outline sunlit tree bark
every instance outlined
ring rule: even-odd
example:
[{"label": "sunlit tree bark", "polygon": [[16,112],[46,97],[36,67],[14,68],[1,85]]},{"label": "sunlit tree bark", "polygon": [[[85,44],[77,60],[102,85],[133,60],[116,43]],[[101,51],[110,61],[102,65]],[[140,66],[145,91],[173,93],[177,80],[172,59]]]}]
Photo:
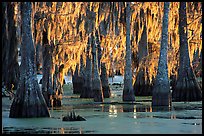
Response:
[{"label": "sunlit tree bark", "polygon": [[[98,51],[98,68],[100,72],[101,75],[100,76],[102,87],[103,94],[104,98],[109,98],[110,96],[110,87],[108,82],[108,78],[107,71],[105,63],[101,62],[102,55],[103,55],[102,53],[104,49],[101,48],[101,41],[103,37],[107,35],[108,27],[104,27],[107,26],[108,26],[110,22],[109,18],[106,22],[105,20],[101,22],[99,26],[99,30],[97,31],[96,32],[96,42],[98,45],[97,49]],[[105,9],[101,6],[105,3],[100,3],[100,7],[99,14]]]},{"label": "sunlit tree bark", "polygon": [[159,61],[158,66],[157,73],[154,85],[153,86],[152,104],[152,106],[164,106],[168,108],[170,105],[171,107],[171,99],[170,86],[168,76],[167,56],[168,40],[168,22],[169,8],[170,2],[164,2],[164,11],[162,29],[162,35],[160,51]]},{"label": "sunlit tree bark", "polygon": [[201,58],[202,60],[201,53],[202,53],[201,51],[199,55],[199,50],[197,49],[194,53],[193,55],[192,66],[194,72],[196,77],[201,77],[202,67]]},{"label": "sunlit tree bark", "polygon": [[54,107],[58,107],[62,106],[62,97],[64,90],[63,92],[64,79],[64,75],[63,71],[64,67],[64,64],[61,64],[59,67],[56,63],[55,66],[55,68],[53,78],[53,88],[54,94],[52,96],[52,106]]},{"label": "sunlit tree bark", "polygon": [[42,68],[41,70],[42,66],[43,58],[42,50],[42,46],[41,42],[37,42],[36,49],[36,63],[37,71],[39,74],[43,74],[41,73],[42,71],[41,72]]},{"label": "sunlit tree bark", "polygon": [[186,6],[186,2],[180,2],[179,15],[179,36],[180,42],[179,51],[180,55],[179,60],[179,65],[178,76],[177,78],[175,87],[173,91],[173,100],[176,101],[198,101],[202,100],[202,93],[197,81],[193,69],[192,71],[192,67],[190,64],[189,50],[187,38],[187,25]]},{"label": "sunlit tree bark", "polygon": [[21,52],[22,57],[20,69],[20,78],[16,94],[13,101],[10,109],[10,113],[9,117],[14,118],[18,118],[25,117],[29,118],[30,117],[50,117],[49,111],[41,91],[40,90],[37,78],[35,63],[35,52],[31,31],[31,14],[32,10],[31,6],[31,2],[22,2],[21,8],[22,14],[22,44],[21,48],[22,52]]},{"label": "sunlit tree bark", "polygon": [[[88,35],[88,42],[86,50],[86,66],[85,70],[84,83],[80,97],[81,98],[93,98],[94,96],[92,88],[92,63],[91,46],[93,37],[92,34],[91,34],[94,29],[94,20],[96,15],[92,10],[91,12],[88,8],[87,11],[86,11],[88,15],[87,14],[86,23],[85,25],[87,26],[86,31],[86,32]],[[93,11],[93,8],[92,9]]]},{"label": "sunlit tree bark", "polygon": [[126,50],[125,61],[126,59],[125,68],[124,82],[123,95],[123,101],[135,101],[135,98],[133,90],[132,82],[132,78],[131,61],[131,51],[130,34],[130,21],[131,13],[130,6],[130,2],[127,2],[126,5]]}]

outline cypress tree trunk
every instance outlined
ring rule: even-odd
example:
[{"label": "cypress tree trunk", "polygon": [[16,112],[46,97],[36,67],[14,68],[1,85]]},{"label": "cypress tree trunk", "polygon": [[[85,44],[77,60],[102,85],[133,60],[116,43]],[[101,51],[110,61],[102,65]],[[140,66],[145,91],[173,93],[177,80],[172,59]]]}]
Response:
[{"label": "cypress tree trunk", "polygon": [[92,50],[93,66],[93,75],[92,84],[92,88],[94,96],[94,101],[97,102],[102,102],[104,101],[104,97],[103,95],[101,82],[98,69],[98,54],[96,50],[96,44],[94,36],[92,34]]},{"label": "cypress tree trunk", "polygon": [[87,48],[86,55],[86,65],[84,77],[84,85],[81,93],[80,98],[93,98],[92,83],[92,64],[90,50],[91,42],[91,38],[93,37],[89,36]]},{"label": "cypress tree trunk", "polygon": [[105,98],[110,98],[111,94],[111,90],[109,86],[108,80],[108,76],[106,72],[106,68],[105,63],[102,63],[101,66],[101,77],[102,89],[104,97]]},{"label": "cypress tree trunk", "polygon": [[132,78],[131,61],[131,51],[130,34],[130,21],[131,13],[130,6],[130,2],[127,2],[126,11],[126,50],[125,61],[126,59],[125,68],[124,82],[123,97],[123,101],[135,101],[135,98],[133,90],[132,82]]},{"label": "cypress tree trunk", "polygon": [[143,30],[140,41],[139,40],[138,51],[138,60],[140,65],[143,65],[141,66],[140,66],[136,76],[136,79],[133,87],[135,95],[138,96],[147,96],[152,95],[150,82],[149,81],[148,70],[147,66],[145,66],[144,67],[143,62],[145,62],[145,58],[148,54],[148,47],[147,34],[146,19],[146,15],[145,17],[144,12],[142,8],[140,13],[142,24],[143,26],[144,24]]},{"label": "cypress tree trunk", "polygon": [[169,108],[167,107],[171,106],[171,99],[170,86],[168,76],[168,72],[167,57],[168,39],[168,23],[169,5],[171,3],[167,2],[164,2],[164,12],[162,28],[162,39],[161,43],[159,61],[158,66],[157,73],[154,85],[153,86],[152,103],[152,105],[153,107],[158,106],[163,106]]},{"label": "cypress tree trunk", "polygon": [[[86,31],[86,32],[89,36],[88,37],[88,41],[86,53],[86,66],[84,80],[84,84],[81,95],[80,94],[80,98],[93,98],[92,81],[92,64],[91,53],[90,49],[91,51],[92,38],[93,38],[92,34],[91,34],[95,27],[95,20],[94,22],[96,15],[96,13],[88,9],[86,10],[87,14],[86,12],[87,15],[87,19],[85,23]],[[88,8],[90,6],[89,4]],[[93,6],[92,9],[93,11]]]},{"label": "cypress tree trunk", "polygon": [[47,37],[48,36],[46,31],[44,31],[43,34],[43,69],[42,86],[42,92],[48,106],[51,107],[52,105],[52,95],[54,95],[54,92],[52,86],[53,79],[52,68],[53,70],[52,58],[53,48],[55,48],[51,45],[49,45]]},{"label": "cypress tree trunk", "polygon": [[[83,87],[83,81],[84,83],[83,78],[83,77],[79,75],[79,67],[78,69],[79,65],[77,63],[75,71],[72,77],[73,87],[73,94],[80,94]],[[80,66],[82,65],[81,63]]]},{"label": "cypress tree trunk", "polygon": [[[2,54],[4,59],[3,60],[4,67],[2,75],[4,77],[2,78],[8,90],[15,89],[17,89],[17,87],[19,79],[19,73],[18,54],[18,41],[19,43],[17,36],[17,27],[15,26],[14,13],[15,3],[10,3],[12,2],[5,3],[4,1],[3,6],[3,10],[6,10],[7,14],[3,11],[4,14],[3,15],[4,22],[2,23],[8,23],[8,25],[4,24],[3,25],[3,38],[6,38],[4,39],[3,40],[2,50],[5,54],[5,59],[3,54]],[[13,87],[14,85],[14,88]]]},{"label": "cypress tree trunk", "polygon": [[16,94],[13,101],[10,109],[10,113],[9,117],[13,118],[17,118],[26,117],[26,118],[31,117],[50,117],[49,111],[41,91],[40,90],[37,78],[35,63],[35,51],[32,37],[31,28],[31,14],[32,10],[31,6],[31,2],[22,2],[21,9],[22,7],[22,48],[21,46],[22,53],[22,57],[20,69],[20,78]]},{"label": "cypress tree trunk", "polygon": [[197,81],[194,73],[190,64],[190,60],[189,53],[187,37],[187,25],[186,6],[186,2],[180,2],[179,15],[179,30],[180,46],[179,51],[180,55],[179,62],[178,76],[176,82],[176,84],[173,91],[173,100],[176,101],[201,101],[202,99],[202,93]]},{"label": "cypress tree trunk", "polygon": [[78,94],[79,93],[78,90],[79,86],[78,85],[78,64],[77,64],[73,75],[72,76],[73,90],[73,94]]},{"label": "cypress tree trunk", "polygon": [[9,42],[8,39],[8,25],[7,10],[7,4],[9,3],[5,2],[2,2],[2,64],[4,64],[4,66],[2,68],[2,85],[5,86],[6,84],[6,80],[8,79],[6,79],[8,74],[7,73],[7,66],[8,58],[7,60],[8,56],[7,58],[9,51],[8,53],[9,48],[8,50],[9,45],[8,42]]},{"label": "cypress tree trunk", "polygon": [[42,46],[40,42],[38,42],[36,46],[36,61],[37,71],[39,74],[43,74],[41,72],[43,71],[41,71],[43,58],[42,55],[43,57],[42,50]]},{"label": "cypress tree trunk", "polygon": [[192,64],[192,68],[194,72],[196,77],[203,77],[201,76],[200,76],[202,69],[202,63],[200,63],[201,58],[199,53],[199,49],[196,49],[196,51],[194,51]]},{"label": "cypress tree trunk", "polygon": [[79,77],[78,76],[80,90],[79,93],[81,93],[83,89],[84,81],[84,66],[83,59],[83,55],[81,55],[80,58],[80,64]]},{"label": "cypress tree trunk", "polygon": [[64,76],[63,72],[64,66],[63,64],[59,66],[56,63],[55,66],[55,71],[53,77],[53,86],[54,94],[52,96],[52,106],[54,107],[58,107],[62,106],[62,98],[63,90],[64,80]]}]

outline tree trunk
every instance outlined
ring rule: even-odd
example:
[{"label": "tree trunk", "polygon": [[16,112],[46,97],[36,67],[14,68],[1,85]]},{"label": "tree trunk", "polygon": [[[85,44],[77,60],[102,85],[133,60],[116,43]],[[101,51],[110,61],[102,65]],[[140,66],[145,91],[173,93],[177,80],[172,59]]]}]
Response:
[{"label": "tree trunk", "polygon": [[37,72],[40,74],[42,74],[42,64],[43,59],[42,55],[43,57],[42,50],[42,46],[40,42],[38,42],[36,46],[36,60]]},{"label": "tree trunk", "polygon": [[199,53],[199,49],[196,49],[196,51],[194,51],[192,65],[192,67],[196,77],[203,77],[201,76],[200,76],[202,69],[202,63],[200,63],[201,58]]},{"label": "tree trunk", "polygon": [[17,91],[13,101],[10,109],[10,113],[9,117],[13,118],[30,117],[50,117],[49,111],[41,91],[40,90],[37,78],[36,70],[35,65],[35,52],[31,31],[31,14],[32,10],[31,6],[31,2],[23,2],[21,6],[22,10],[22,48],[21,46],[22,54],[22,59],[20,69],[20,78]]},{"label": "tree trunk", "polygon": [[102,102],[104,101],[104,97],[103,95],[101,82],[99,74],[98,65],[98,54],[96,49],[96,45],[95,38],[92,33],[92,50],[93,66],[93,75],[92,84],[92,88],[94,96],[94,101],[97,102]]},{"label": "tree trunk", "polygon": [[190,60],[189,53],[187,37],[187,25],[186,6],[186,2],[180,2],[179,15],[179,30],[180,46],[179,51],[180,55],[179,62],[178,76],[176,82],[176,84],[173,91],[173,100],[176,101],[201,101],[202,99],[202,92],[199,86],[194,73],[190,64]]},{"label": "tree trunk", "polygon": [[43,69],[42,85],[42,92],[46,101],[47,104],[50,108],[52,105],[52,95],[54,95],[54,91],[52,87],[53,78],[52,71],[53,67],[52,58],[53,46],[49,45],[47,37],[47,32],[44,31],[43,34],[43,67],[42,71]]},{"label": "tree trunk", "polygon": [[91,43],[92,37],[90,36],[88,40],[88,42],[86,54],[86,64],[84,80],[84,85],[81,93],[80,98],[93,98],[92,82],[92,64],[90,50]]},{"label": "tree trunk", "polygon": [[8,79],[6,79],[8,74],[7,73],[7,65],[8,59],[7,61],[8,56],[7,58],[9,52],[8,51],[9,44],[7,43],[9,42],[8,37],[8,26],[7,7],[8,3],[6,2],[2,2],[2,64],[4,64],[4,66],[2,68],[2,85],[5,86],[6,84],[6,80]]},{"label": "tree trunk", "polygon": [[[72,77],[73,89],[73,94],[80,94],[83,87],[83,81],[84,83],[83,79],[84,80],[82,76],[79,75],[79,68],[78,70],[79,65],[77,63],[75,71]],[[80,64],[80,66],[82,65],[84,64]]]},{"label": "tree trunk", "polygon": [[[15,3],[7,2],[9,3],[3,3],[5,9],[2,10],[6,10],[7,10],[7,13],[4,12],[6,11],[3,11],[4,18],[4,23],[8,23],[8,25],[4,24],[3,25],[4,29],[2,35],[3,33],[3,38],[4,38],[2,47],[3,46],[2,50],[5,54],[5,59],[4,59],[3,60],[4,68],[6,68],[2,70],[5,71],[2,73],[3,77],[4,78],[2,78],[5,84],[7,89],[9,90],[13,89],[17,89],[17,87],[19,79],[19,73],[18,54],[18,41],[19,43],[17,36],[17,29],[15,25],[14,14]],[[4,55],[3,57],[4,58]]]},{"label": "tree trunk", "polygon": [[102,89],[104,97],[105,98],[110,98],[111,94],[111,92],[108,81],[108,76],[106,72],[106,68],[105,63],[102,63],[101,66],[101,77]]},{"label": "tree trunk", "polygon": [[[92,34],[91,34],[95,27],[95,21],[94,21],[96,17],[96,13],[87,9],[86,11],[87,16],[86,20],[87,19],[85,23],[86,27],[86,32],[89,36],[88,37],[88,41],[86,53],[86,66],[85,70],[84,83],[81,95],[80,94],[80,98],[93,98],[94,96],[92,88],[92,63],[91,59],[92,61],[91,53],[90,48],[91,50],[92,38],[93,38]],[[88,8],[90,6],[89,4]],[[92,9],[93,11],[93,6]]]},{"label": "tree trunk", "polygon": [[133,90],[132,82],[132,78],[131,61],[131,51],[130,34],[130,21],[131,13],[130,6],[130,2],[127,2],[126,11],[126,50],[125,61],[126,59],[125,68],[124,82],[123,97],[123,101],[135,101],[135,98]]},{"label": "tree trunk", "polygon": [[171,105],[171,99],[170,86],[168,76],[168,72],[167,57],[168,39],[168,23],[169,5],[171,3],[167,2],[164,2],[164,11],[162,29],[162,39],[161,43],[159,61],[158,66],[157,73],[154,85],[153,86],[152,102],[152,106],[162,106],[167,107],[167,110]]},{"label": "tree trunk", "polygon": [[146,15],[145,17],[144,12],[142,8],[141,10],[141,14],[140,14],[143,27],[143,31],[141,37],[141,38],[138,45],[138,59],[140,66],[136,76],[136,79],[133,87],[135,95],[138,96],[147,96],[152,95],[151,85],[149,81],[148,70],[147,66],[144,65],[145,59],[146,61],[145,57],[147,57],[148,53],[148,47],[147,34],[146,19]]},{"label": "tree trunk", "polygon": [[64,80],[63,76],[64,76],[63,72],[64,66],[63,64],[59,66],[56,63],[55,65],[55,71],[53,77],[53,86],[54,94],[52,96],[52,106],[54,107],[58,107],[62,106],[62,101],[63,87],[64,81],[62,80]]}]

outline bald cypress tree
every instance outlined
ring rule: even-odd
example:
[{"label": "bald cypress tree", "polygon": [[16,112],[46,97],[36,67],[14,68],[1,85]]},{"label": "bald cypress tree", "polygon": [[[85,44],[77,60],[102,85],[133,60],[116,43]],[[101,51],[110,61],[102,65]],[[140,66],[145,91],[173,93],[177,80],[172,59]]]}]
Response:
[{"label": "bald cypress tree", "polygon": [[164,2],[164,11],[162,29],[162,39],[161,43],[159,61],[158,66],[157,73],[154,85],[153,86],[152,102],[152,106],[164,106],[168,108],[170,105],[171,107],[171,100],[170,85],[168,77],[168,72],[167,57],[168,39],[168,23],[169,7],[170,3],[168,2]]},{"label": "bald cypress tree", "polygon": [[178,76],[176,80],[175,86],[173,92],[173,100],[176,101],[201,101],[202,99],[202,93],[199,85],[197,81],[193,69],[192,71],[192,67],[190,64],[189,50],[187,38],[188,29],[187,28],[187,23],[186,6],[186,2],[180,2],[179,15],[179,35],[180,43],[179,52],[180,54],[179,59],[179,63]]},{"label": "bald cypress tree", "polygon": [[28,118],[33,117],[50,117],[49,111],[39,86],[37,78],[35,60],[35,50],[32,37],[31,24],[31,18],[32,6],[31,2],[22,2],[21,8],[22,18],[22,45],[21,50],[22,50],[21,54],[22,56],[20,70],[20,78],[16,94],[13,101],[10,109],[10,113],[9,117],[13,118],[17,118],[26,117]]},{"label": "bald cypress tree", "polygon": [[130,21],[131,13],[130,6],[130,2],[127,2],[126,9],[126,50],[125,61],[126,59],[125,68],[124,82],[123,95],[123,101],[135,101],[135,98],[133,90],[132,82],[132,78],[131,61],[131,50],[130,33]]},{"label": "bald cypress tree", "polygon": [[141,23],[142,27],[143,25],[143,30],[140,41],[139,40],[138,49],[138,62],[141,66],[142,65],[141,67],[139,67],[136,77],[136,80],[133,87],[135,95],[138,96],[147,96],[152,95],[151,88],[151,86],[148,75],[148,70],[147,66],[143,66],[141,62],[145,62],[145,57],[149,56],[148,55],[148,46],[147,29],[146,16],[143,9],[141,9],[140,11]]},{"label": "bald cypress tree", "polygon": [[3,17],[2,24],[2,64],[4,64],[2,70],[2,80],[4,84],[8,90],[15,89],[17,89],[17,87],[19,79],[19,73],[18,54],[18,44],[19,40],[17,37],[17,32],[16,34],[17,28],[15,25],[16,21],[14,19],[16,2],[3,2],[2,5],[2,13]]}]

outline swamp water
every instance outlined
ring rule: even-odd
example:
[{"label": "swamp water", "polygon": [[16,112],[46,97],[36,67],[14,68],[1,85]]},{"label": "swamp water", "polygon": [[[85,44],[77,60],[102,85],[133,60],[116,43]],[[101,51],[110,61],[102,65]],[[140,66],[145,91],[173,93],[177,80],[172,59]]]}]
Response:
[{"label": "swamp water", "polygon": [[[16,133],[21,134],[157,134],[161,133],[174,134],[202,134],[202,102],[191,102],[187,103],[181,102],[173,102],[172,104],[173,108],[168,111],[159,111],[152,109],[151,104],[151,97],[136,97],[136,102],[132,103],[126,103],[122,102],[122,86],[111,85],[112,91],[111,98],[105,98],[104,104],[93,102],[93,99],[83,99],[78,97],[80,96],[72,93],[72,84],[67,84],[69,85],[65,85],[63,98],[62,102],[63,106],[55,109],[51,108],[50,111],[51,118],[9,118],[9,112],[11,101],[8,97],[2,98],[2,134],[12,134]],[[69,121],[71,122],[62,121],[62,117],[66,115],[73,110],[77,115],[84,117],[87,121]]]}]

